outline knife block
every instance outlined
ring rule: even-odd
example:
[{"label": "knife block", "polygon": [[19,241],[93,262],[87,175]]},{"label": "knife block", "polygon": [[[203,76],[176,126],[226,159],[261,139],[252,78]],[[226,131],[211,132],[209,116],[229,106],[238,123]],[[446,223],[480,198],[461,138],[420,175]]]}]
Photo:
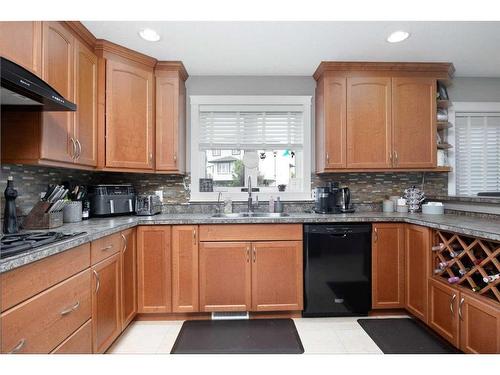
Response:
[{"label": "knife block", "polygon": [[63,225],[63,212],[61,211],[49,213],[46,213],[46,210],[50,207],[50,203],[43,201],[39,201],[32,209],[24,219],[22,225],[24,229],[50,229],[59,227]]}]

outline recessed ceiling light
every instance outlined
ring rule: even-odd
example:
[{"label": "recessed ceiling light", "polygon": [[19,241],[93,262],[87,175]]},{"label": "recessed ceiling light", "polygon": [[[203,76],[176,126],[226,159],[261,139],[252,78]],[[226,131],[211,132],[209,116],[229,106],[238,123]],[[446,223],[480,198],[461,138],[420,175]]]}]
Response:
[{"label": "recessed ceiling light", "polygon": [[405,31],[400,30],[392,33],[387,37],[387,42],[392,43],[396,43],[401,42],[407,39],[410,35],[411,34]]},{"label": "recessed ceiling light", "polygon": [[160,36],[155,30],[148,28],[143,28],[139,33],[140,36],[145,40],[154,42],[160,40]]}]

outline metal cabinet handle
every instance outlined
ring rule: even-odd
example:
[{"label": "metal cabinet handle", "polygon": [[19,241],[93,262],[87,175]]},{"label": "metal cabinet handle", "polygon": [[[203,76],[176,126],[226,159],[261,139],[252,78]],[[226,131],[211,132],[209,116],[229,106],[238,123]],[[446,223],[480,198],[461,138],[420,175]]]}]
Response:
[{"label": "metal cabinet handle", "polygon": [[378,231],[376,227],[374,229],[374,236],[375,234],[374,242],[377,242],[378,240]]},{"label": "metal cabinet handle", "polygon": [[149,154],[149,161],[151,162],[153,158],[153,155],[151,151]]},{"label": "metal cabinet handle", "polygon": [[100,287],[100,280],[99,275],[96,270],[93,270],[94,275],[96,279],[96,288],[95,293],[97,293],[99,291]]},{"label": "metal cabinet handle", "polygon": [[461,298],[459,305],[459,309],[458,312],[460,320],[463,320],[462,310],[463,304],[465,300],[464,298]]},{"label": "metal cabinet handle", "polygon": [[393,164],[393,158],[392,153],[393,152],[389,151],[389,155],[390,163]]},{"label": "metal cabinet handle", "polygon": [[177,160],[177,155],[178,154],[174,153],[173,158],[174,162],[178,161]]},{"label": "metal cabinet handle", "polygon": [[253,261],[255,264],[256,260],[256,249],[254,245],[253,247]]},{"label": "metal cabinet handle", "polygon": [[70,137],[70,139],[72,143],[72,149],[71,158],[74,160],[76,160],[76,151],[77,153],[76,148],[77,148],[75,140],[73,137]]},{"label": "metal cabinet handle", "polygon": [[76,143],[77,147],[77,154],[76,159],[79,159],[81,155],[82,150],[82,146],[78,138],[75,138]]},{"label": "metal cabinet handle", "polygon": [[326,156],[326,161],[328,165],[329,163],[329,154],[327,151]]},{"label": "metal cabinet handle", "polygon": [[101,251],[105,251],[109,250],[113,248],[113,245],[109,245],[101,249]]},{"label": "metal cabinet handle", "polygon": [[127,240],[126,236],[122,233],[121,232],[121,236],[122,238],[124,243],[123,252],[124,253],[126,251],[127,247],[128,243],[127,245]]},{"label": "metal cabinet handle", "polygon": [[193,229],[193,239],[195,246],[196,244],[196,229]]},{"label": "metal cabinet handle", "polygon": [[395,165],[398,165],[399,161],[398,163],[398,155],[397,151],[394,151],[394,157]]},{"label": "metal cabinet handle", "polygon": [[76,310],[80,305],[80,301],[77,301],[73,306],[64,310],[60,312],[61,316],[64,316]]},{"label": "metal cabinet handle", "polygon": [[246,250],[246,260],[248,264],[250,261],[250,247],[248,246]]},{"label": "metal cabinet handle", "polygon": [[450,301],[450,310],[453,315],[454,313],[454,307],[453,309],[454,302],[456,298],[456,294],[453,294],[453,295]]},{"label": "metal cabinet handle", "polygon": [[8,354],[14,354],[23,348],[26,342],[26,339],[24,338],[22,338],[18,343]]}]

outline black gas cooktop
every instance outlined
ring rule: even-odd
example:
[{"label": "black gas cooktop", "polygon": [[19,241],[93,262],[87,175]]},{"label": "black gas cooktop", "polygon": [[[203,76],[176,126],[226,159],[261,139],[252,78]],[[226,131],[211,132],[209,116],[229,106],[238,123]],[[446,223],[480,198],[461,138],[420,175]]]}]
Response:
[{"label": "black gas cooktop", "polygon": [[0,258],[2,259],[14,256],[48,244],[59,242],[70,238],[85,234],[87,233],[85,232],[66,233],[62,232],[47,231],[49,232],[32,232],[13,234],[3,235],[1,238]]}]

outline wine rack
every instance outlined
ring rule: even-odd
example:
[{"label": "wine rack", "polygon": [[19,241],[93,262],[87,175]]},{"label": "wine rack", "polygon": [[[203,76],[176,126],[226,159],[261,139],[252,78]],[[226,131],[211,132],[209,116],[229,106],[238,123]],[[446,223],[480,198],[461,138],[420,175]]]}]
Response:
[{"label": "wine rack", "polygon": [[500,242],[477,238],[449,232],[434,230],[433,256],[434,277],[438,277],[451,284],[455,284],[473,291],[477,294],[492,299],[500,304],[500,277],[494,275],[500,274]]}]

